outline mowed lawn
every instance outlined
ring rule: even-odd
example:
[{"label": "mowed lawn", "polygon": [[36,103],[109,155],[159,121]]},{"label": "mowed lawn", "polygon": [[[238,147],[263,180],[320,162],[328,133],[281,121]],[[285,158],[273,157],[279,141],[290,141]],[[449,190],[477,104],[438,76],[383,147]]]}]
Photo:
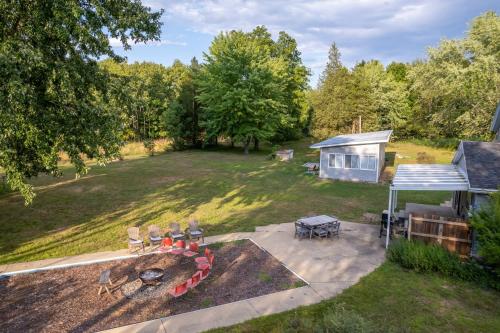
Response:
[{"label": "mowed lawn", "polygon": [[[307,161],[318,161],[318,152],[307,148],[312,140],[306,139],[285,146],[295,148],[295,159],[290,163],[267,160],[268,150],[244,156],[240,149],[193,150],[163,153],[153,157],[137,154],[126,155],[125,160],[111,163],[105,167],[92,165],[89,173],[76,181],[71,167],[65,167],[63,178],[42,176],[33,181],[37,195],[32,205],[25,208],[23,199],[17,194],[5,194],[0,197],[0,263],[20,262],[92,252],[125,248],[127,244],[127,226],[140,226],[144,232],[147,225],[156,224],[166,228],[171,221],[180,221],[185,228],[189,217],[198,218],[209,235],[238,231],[253,231],[255,226],[293,221],[308,214],[331,214],[350,221],[361,221],[364,212],[379,213],[387,206],[388,186],[384,184],[351,183],[319,179],[315,176],[305,174],[302,164]],[[415,163],[419,151],[436,157],[436,162],[450,163],[453,152],[405,143],[395,143],[388,147],[388,157],[395,156],[395,163]],[[401,204],[408,201],[436,204],[449,199],[450,194],[441,192],[401,192],[398,198]],[[390,164],[387,169],[390,174],[394,168]]]},{"label": "mowed lawn", "polygon": [[310,328],[316,326],[328,310],[340,305],[346,310],[354,312],[370,322],[370,328],[376,332],[500,332],[500,293],[493,290],[479,288],[472,283],[461,282],[442,277],[436,274],[423,274],[405,270],[393,263],[387,262],[336,297],[317,304],[274,315],[262,317],[228,328],[221,328],[210,332],[232,332],[296,332],[315,331],[301,326],[297,322],[308,323]]}]

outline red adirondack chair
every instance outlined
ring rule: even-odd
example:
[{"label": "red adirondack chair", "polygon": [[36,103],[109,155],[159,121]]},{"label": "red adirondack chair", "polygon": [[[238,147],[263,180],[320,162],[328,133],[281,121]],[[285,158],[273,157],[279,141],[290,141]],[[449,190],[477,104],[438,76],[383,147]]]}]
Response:
[{"label": "red adirondack chair", "polygon": [[178,285],[173,289],[169,291],[169,294],[176,298],[181,296],[188,292],[188,283],[187,281],[183,283],[179,285]]},{"label": "red adirondack chair", "polygon": [[215,257],[213,254],[210,254],[210,255],[207,262],[197,263],[197,269],[201,270],[208,269],[206,268],[210,269],[212,268]]},{"label": "red adirondack chair", "polygon": [[162,246],[165,247],[171,247],[173,244],[173,242],[171,238],[167,237],[162,240]]},{"label": "red adirondack chair", "polygon": [[208,276],[210,272],[210,268],[206,268],[206,269],[200,271],[201,273],[201,280],[204,280],[207,276],[208,278]]},{"label": "red adirondack chair", "polygon": [[175,245],[176,247],[181,249],[185,249],[186,245],[185,241],[183,240],[177,240],[175,243]]},{"label": "red adirondack chair", "polygon": [[199,250],[199,248],[198,243],[194,242],[191,242],[189,245],[189,250],[194,252],[198,252]]},{"label": "red adirondack chair", "polygon": [[201,281],[202,271],[197,271],[188,281],[188,288],[193,288],[197,286],[200,282]]},{"label": "red adirondack chair", "polygon": [[209,260],[208,259],[212,252],[210,249],[206,248],[205,247],[205,252],[204,250],[205,256],[201,257],[195,258],[195,261],[197,264],[208,263]]}]

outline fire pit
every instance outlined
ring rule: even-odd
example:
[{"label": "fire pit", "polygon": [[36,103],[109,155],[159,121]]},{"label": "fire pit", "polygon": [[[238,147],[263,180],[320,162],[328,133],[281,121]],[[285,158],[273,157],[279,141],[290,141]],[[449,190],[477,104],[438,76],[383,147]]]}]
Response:
[{"label": "fire pit", "polygon": [[161,282],[160,280],[163,278],[164,274],[164,270],[159,268],[151,268],[143,271],[139,272],[139,277],[141,281],[145,284],[150,285],[155,285]]}]

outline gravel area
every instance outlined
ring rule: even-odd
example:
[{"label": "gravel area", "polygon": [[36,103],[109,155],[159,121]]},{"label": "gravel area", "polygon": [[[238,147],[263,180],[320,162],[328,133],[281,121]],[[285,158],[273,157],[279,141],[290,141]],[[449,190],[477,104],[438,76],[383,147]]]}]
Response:
[{"label": "gravel area", "polygon": [[[194,259],[172,254],[155,254],[129,259],[14,276],[0,281],[0,332],[92,332],[186,312],[267,294],[300,286],[302,282],[274,258],[251,242],[246,240],[212,245],[215,255],[215,263],[210,275],[196,287],[180,298],[175,299],[168,294],[168,290],[190,277],[196,270]],[[150,286],[143,285],[138,278],[138,273],[149,268],[162,268],[165,273],[161,284]],[[105,269],[111,269],[111,278],[114,285],[111,289],[112,296],[105,293],[97,296],[99,275]]]}]

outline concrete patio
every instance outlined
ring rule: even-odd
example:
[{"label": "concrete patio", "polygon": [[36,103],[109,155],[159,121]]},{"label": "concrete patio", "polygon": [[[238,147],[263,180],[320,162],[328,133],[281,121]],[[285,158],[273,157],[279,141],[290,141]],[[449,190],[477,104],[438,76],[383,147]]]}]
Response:
[{"label": "concrete patio", "polygon": [[[340,237],[331,239],[298,240],[293,238],[295,224],[289,223],[257,227],[255,232],[236,233],[209,237],[205,238],[208,243],[249,238],[280,261],[289,269],[307,282],[307,286],[195,311],[112,329],[105,332],[199,332],[213,328],[231,325],[261,316],[293,309],[299,306],[308,305],[333,297],[356,282],[379,266],[384,260],[385,253],[378,236],[378,226],[346,222],[342,221]],[[72,264],[95,260],[104,260],[128,255],[127,250],[120,250],[26,263],[15,264],[0,266],[0,272],[34,269],[57,265]]]}]

